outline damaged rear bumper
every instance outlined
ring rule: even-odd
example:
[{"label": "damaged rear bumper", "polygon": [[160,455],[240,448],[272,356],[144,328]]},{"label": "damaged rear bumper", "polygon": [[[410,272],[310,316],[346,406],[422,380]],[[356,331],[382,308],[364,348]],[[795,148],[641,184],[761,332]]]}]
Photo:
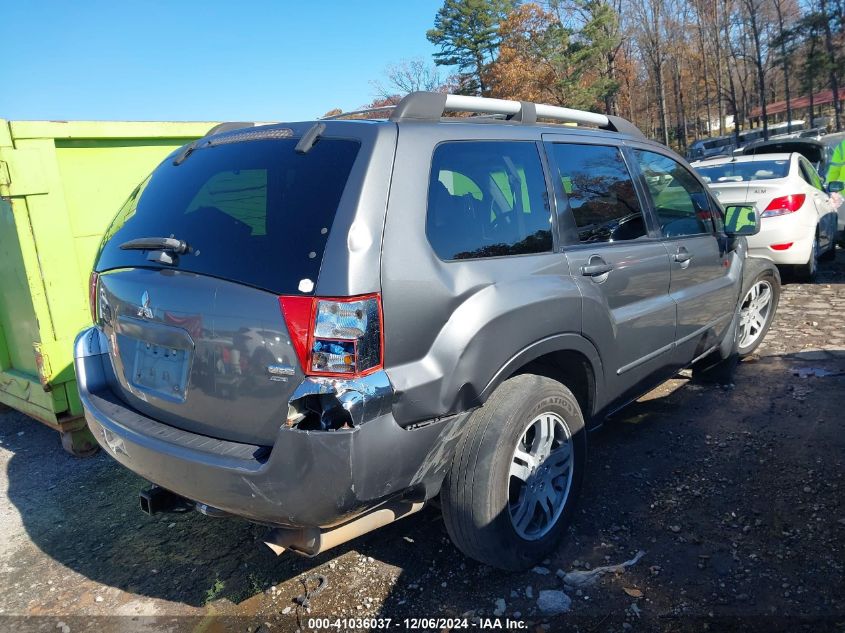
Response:
[{"label": "damaged rear bumper", "polygon": [[346,522],[396,497],[420,502],[438,493],[465,416],[453,416],[411,429],[400,428],[391,414],[393,391],[383,371],[371,375],[363,382],[306,379],[291,400],[309,396],[331,395],[352,422],[339,430],[303,430],[282,421],[273,447],[244,444],[202,436],[161,423],[128,407],[111,388],[114,379],[105,336],[94,326],[77,336],[74,353],[80,395],[89,427],[100,445],[121,464],[152,482],[190,500],[261,523],[294,527],[332,527]]}]

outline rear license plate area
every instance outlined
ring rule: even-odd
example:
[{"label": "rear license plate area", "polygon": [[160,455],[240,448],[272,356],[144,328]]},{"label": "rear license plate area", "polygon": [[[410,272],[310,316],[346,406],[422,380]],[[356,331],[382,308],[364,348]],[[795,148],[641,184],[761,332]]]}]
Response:
[{"label": "rear license plate area", "polygon": [[129,379],[134,386],[144,391],[165,399],[180,402],[184,402],[187,383],[188,371],[190,364],[189,350],[164,346],[141,340],[137,340],[132,370]]}]

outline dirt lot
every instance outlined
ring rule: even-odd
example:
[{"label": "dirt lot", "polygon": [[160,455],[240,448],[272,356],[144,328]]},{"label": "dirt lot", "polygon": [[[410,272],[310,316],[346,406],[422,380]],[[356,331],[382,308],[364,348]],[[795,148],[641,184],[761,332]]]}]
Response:
[{"label": "dirt lot", "polygon": [[[449,542],[435,507],[311,560],[288,555],[277,558],[259,542],[264,529],[237,520],[208,518],[197,513],[148,517],[137,510],[137,492],[145,483],[103,455],[83,461],[64,454],[54,433],[12,411],[0,412],[0,629],[44,631],[259,631],[317,630],[307,622],[312,617],[392,618],[391,628],[402,630],[406,618],[465,617],[470,629],[489,624],[533,630],[622,631],[845,631],[845,288],[845,252],[839,250],[837,263],[826,265],[816,285],[786,284],[775,325],[758,356],[740,364],[733,388],[702,386],[681,377],[654,391],[591,437],[590,457],[578,520],[557,553],[538,570],[508,575],[464,559]],[[557,573],[631,560],[638,551],[646,552],[635,564],[584,589],[564,586]],[[573,600],[569,614],[545,617],[537,607],[541,591],[563,591]],[[310,600],[310,613],[293,600],[323,576],[327,586]]]}]

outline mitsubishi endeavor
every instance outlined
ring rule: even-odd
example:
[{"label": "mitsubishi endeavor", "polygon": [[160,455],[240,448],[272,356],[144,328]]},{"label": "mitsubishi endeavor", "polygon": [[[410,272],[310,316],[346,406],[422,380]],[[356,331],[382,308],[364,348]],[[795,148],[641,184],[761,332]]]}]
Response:
[{"label": "mitsubishi endeavor", "polygon": [[146,512],[193,508],[210,515],[236,515],[267,526],[270,547],[312,555],[416,511],[438,496],[450,538],[467,556],[504,569],[528,568],[552,551],[573,515],[587,455],[587,433],[620,408],[687,366],[704,377],[723,374],[761,342],[777,306],[776,272],[746,257],[745,236],[759,231],[759,213],[752,208],[723,209],[684,161],[621,118],[547,105],[433,93],[411,93],[382,120],[329,120],[260,126],[225,125],[171,154],[128,198],[104,236],[89,283],[93,325],[75,340],[75,364],[87,421],[98,442],[114,459],[154,484],[140,495]]}]

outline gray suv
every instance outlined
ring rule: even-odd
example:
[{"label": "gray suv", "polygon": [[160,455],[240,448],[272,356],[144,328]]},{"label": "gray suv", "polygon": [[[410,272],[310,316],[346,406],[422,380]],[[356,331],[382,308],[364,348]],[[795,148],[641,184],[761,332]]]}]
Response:
[{"label": "gray suv", "polygon": [[[312,555],[409,514],[439,496],[447,529],[458,548],[477,560],[506,569],[529,568],[553,549],[573,515],[586,459],[587,434],[609,415],[688,365],[708,376],[729,370],[741,349],[738,341],[751,303],[743,306],[744,235],[758,231],[758,215],[746,208],[727,230],[722,209],[687,164],[622,119],[546,105],[418,92],[406,97],[385,120],[331,120],[252,127],[226,125],[171,155],[130,195],[104,236],[89,286],[93,324],[75,342],[75,364],[87,421],[99,443],[120,463],[155,484],[140,494],[145,512],[192,509],[211,515],[236,515],[268,526],[267,545]],[[476,116],[443,118],[446,111],[472,111]],[[538,118],[577,125],[538,123]]]}]

